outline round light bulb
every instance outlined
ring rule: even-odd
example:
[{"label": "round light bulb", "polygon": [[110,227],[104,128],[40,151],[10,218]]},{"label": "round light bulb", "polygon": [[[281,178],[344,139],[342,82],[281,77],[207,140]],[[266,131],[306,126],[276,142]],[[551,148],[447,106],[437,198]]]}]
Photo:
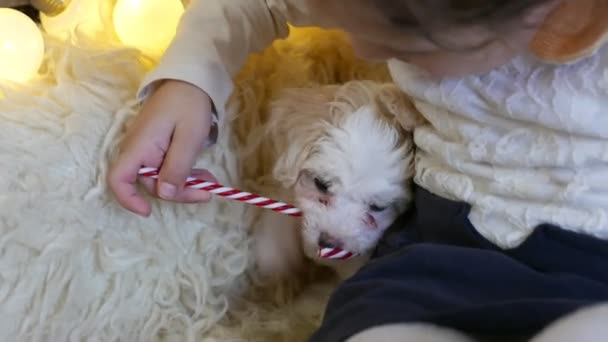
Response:
[{"label": "round light bulb", "polygon": [[175,35],[180,18],[184,11],[184,6],[180,0],[118,0],[115,5],[114,9],[113,18],[114,27],[116,34],[122,43],[128,46],[134,47],[151,56],[156,57],[160,56],[166,49]]},{"label": "round light bulb", "polygon": [[44,56],[44,41],[41,33],[38,27],[31,19],[21,12],[8,8],[0,8],[0,79],[18,82],[24,82],[34,77],[37,73],[42,63]]},{"label": "round light bulb", "polygon": [[90,37],[96,34],[104,31],[103,4],[107,1],[103,0],[72,0],[66,8],[59,14],[50,16],[43,13],[40,14],[40,20],[43,28],[48,34],[63,40],[65,40],[76,31]]}]

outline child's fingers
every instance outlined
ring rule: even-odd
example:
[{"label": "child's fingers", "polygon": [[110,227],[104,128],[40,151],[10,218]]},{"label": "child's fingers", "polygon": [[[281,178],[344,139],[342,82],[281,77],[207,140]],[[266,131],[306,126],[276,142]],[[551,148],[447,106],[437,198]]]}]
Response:
[{"label": "child's fingers", "polygon": [[202,148],[203,143],[207,136],[209,131],[209,122],[201,121],[198,125],[186,124],[178,125],[173,132],[173,137],[162,165],[159,173],[158,192],[158,196],[166,200],[176,201],[181,197],[184,190],[184,184],[186,179],[190,174],[197,156]]},{"label": "child's fingers", "polygon": [[167,146],[173,129],[172,124],[161,122],[154,125],[149,124],[145,126],[145,121],[140,119],[136,121],[130,135],[124,140],[121,152],[109,171],[108,180],[109,187],[115,195],[118,202],[128,210],[143,216],[148,216],[151,211],[150,204],[145,199],[137,190],[137,186],[138,172],[142,165],[157,167],[161,165],[163,158],[165,146]]},{"label": "child's fingers", "polygon": [[217,183],[218,181],[213,174],[209,171],[205,169],[193,169],[190,175],[192,177],[206,181]]},{"label": "child's fingers", "polygon": [[118,202],[126,209],[142,216],[149,216],[151,209],[149,203],[137,191],[136,184],[138,171],[142,163],[137,159],[128,159],[130,158],[129,154],[121,154],[113,167],[108,174],[108,184],[115,196]]},{"label": "child's fingers", "polygon": [[[182,203],[202,203],[207,202],[211,199],[211,194],[205,191],[200,190],[196,189],[186,188],[178,194],[175,198],[171,199],[171,201]],[[158,185],[159,183],[154,179],[145,177],[141,177],[140,182],[147,192],[154,196],[159,192]]]},{"label": "child's fingers", "polygon": [[[186,188],[178,194],[172,201],[183,203],[193,203],[208,202],[211,197],[211,193],[197,189]],[[158,193],[158,183],[155,179],[147,177],[141,177],[140,182],[143,186],[150,194],[154,195]],[[207,170],[196,169],[191,172],[190,176],[201,180],[213,182],[217,182],[216,178]]]}]

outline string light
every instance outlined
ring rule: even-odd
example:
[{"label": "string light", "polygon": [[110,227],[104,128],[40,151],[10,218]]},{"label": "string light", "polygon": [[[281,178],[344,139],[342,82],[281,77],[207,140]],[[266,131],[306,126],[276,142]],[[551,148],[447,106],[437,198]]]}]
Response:
[{"label": "string light", "polygon": [[42,13],[49,16],[54,16],[59,14],[63,12],[67,8],[71,1],[72,0],[29,0],[31,5]]},{"label": "string light", "polygon": [[105,32],[103,15],[106,6],[110,6],[108,0],[73,0],[59,13],[49,14],[41,13],[40,18],[42,26],[47,33],[60,39],[65,40],[75,32],[91,37],[100,32]]},{"label": "string light", "polygon": [[44,41],[38,26],[28,17],[24,14],[16,10],[9,8],[0,8],[0,79],[18,82],[24,82],[34,77],[37,73],[42,63],[44,56]]},{"label": "string light", "polygon": [[[136,48],[152,57],[160,57],[173,39],[180,19],[188,0],[30,0],[30,4],[40,10],[40,20],[45,33],[66,41],[74,32],[82,33],[90,37],[100,38],[99,34],[103,33],[105,38],[111,36],[116,37],[125,45]],[[0,79],[22,82],[32,78],[37,73],[44,57],[44,41],[38,26],[29,18],[21,12],[8,8],[0,8]],[[106,25],[111,21],[113,25],[113,30]]]},{"label": "string light", "polygon": [[184,11],[184,6],[180,0],[118,0],[115,5],[113,15],[113,21],[116,34],[122,43],[128,46],[134,47],[151,56],[156,57],[160,56],[167,48],[174,36],[180,19]]}]

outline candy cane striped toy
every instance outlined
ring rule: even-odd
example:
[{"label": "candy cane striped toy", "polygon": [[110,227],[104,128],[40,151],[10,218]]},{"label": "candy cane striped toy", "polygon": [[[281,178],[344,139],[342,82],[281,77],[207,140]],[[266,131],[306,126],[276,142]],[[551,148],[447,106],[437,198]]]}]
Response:
[{"label": "candy cane striped toy", "polygon": [[[272,210],[276,212],[290,216],[297,217],[303,216],[301,210],[289,204],[270,199],[262,196],[228,187],[212,182],[206,181],[189,176],[186,180],[185,186],[189,188],[204,190],[222,197],[239,201],[257,206],[263,208]],[[344,260],[357,256],[350,252],[337,248],[323,248],[318,250],[318,256],[325,259]],[[156,168],[142,166],[138,173],[140,176],[157,179],[160,171]]]},{"label": "candy cane striped toy", "polygon": [[[206,181],[192,177],[188,177],[185,186],[189,188],[204,190],[216,195],[250,204],[263,208],[272,210],[279,213],[291,216],[298,217],[302,215],[301,211],[293,206],[282,202],[277,201],[255,194],[238,190],[233,188],[228,187],[212,182]],[[139,171],[140,176],[157,179],[159,174],[158,168],[146,167],[142,167]]]},{"label": "candy cane striped toy", "polygon": [[317,255],[322,258],[326,259],[341,260],[346,260],[351,258],[355,256],[354,254],[348,251],[339,248],[335,248],[331,247],[333,248],[320,248],[318,251]]}]

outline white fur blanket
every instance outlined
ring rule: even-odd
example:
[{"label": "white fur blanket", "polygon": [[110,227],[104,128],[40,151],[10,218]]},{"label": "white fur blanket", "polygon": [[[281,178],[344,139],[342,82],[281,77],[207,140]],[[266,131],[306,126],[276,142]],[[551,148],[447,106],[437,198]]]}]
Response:
[{"label": "white fur blanket", "polygon": [[[0,84],[0,310],[0,341],[129,341],[303,341],[318,322],[331,285],[321,284],[308,289],[293,301],[287,292],[250,293],[245,272],[251,264],[244,218],[248,209],[242,204],[220,199],[201,205],[179,205],[153,200],[153,215],[145,220],[119,207],[104,185],[107,166],[127,122],[137,111],[134,100],[136,89],[151,63],[132,50],[106,46],[98,40],[92,43],[80,40],[77,47],[47,39],[47,54],[41,78],[20,86]],[[314,83],[340,83],[354,78],[387,79],[385,66],[370,66],[355,59],[343,36],[336,32],[329,34],[314,29],[293,32],[291,41],[281,42],[246,66],[237,85],[237,95],[228,111],[232,113],[259,111],[278,89]],[[209,168],[222,183],[239,186],[238,166],[228,134],[220,135],[217,145],[200,157],[196,166]],[[254,115],[242,121],[241,134],[257,123]]]},{"label": "white fur blanket", "polygon": [[[146,220],[123,211],[109,196],[103,181],[106,159],[125,119],[135,113],[133,97],[145,70],[139,56],[133,50],[115,49],[104,50],[72,47],[51,42],[42,79],[19,87],[3,86],[0,104],[0,256],[0,341],[152,341],[162,338],[192,341],[202,336],[224,335],[208,331],[225,315],[228,294],[241,286],[243,272],[248,264],[247,241],[240,219],[244,206],[217,200],[207,205],[174,205],[154,201],[153,215]],[[217,148],[201,158],[199,165],[210,166],[219,178],[229,184],[234,166],[224,148]]]}]

